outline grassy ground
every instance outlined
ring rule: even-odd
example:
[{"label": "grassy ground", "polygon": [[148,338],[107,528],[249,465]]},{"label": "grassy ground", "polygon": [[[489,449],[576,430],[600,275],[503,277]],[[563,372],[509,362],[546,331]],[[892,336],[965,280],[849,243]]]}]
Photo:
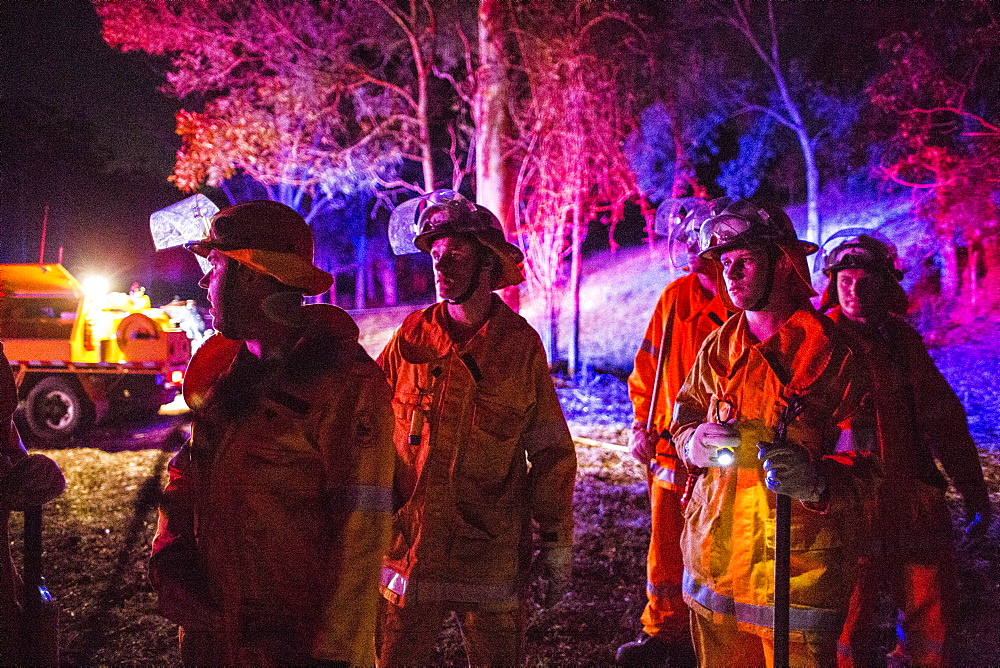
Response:
[{"label": "grassy ground", "polygon": [[[69,484],[65,494],[45,507],[44,567],[47,583],[60,608],[60,642],[62,662],[67,665],[177,664],[176,628],[156,614],[155,598],[145,577],[146,560],[155,525],[156,505],[171,452],[155,449],[110,453],[90,448],[41,451],[60,463]],[[534,662],[555,665],[611,661],[613,648],[633,635],[633,623],[638,614],[644,565],[644,545],[648,538],[644,484],[638,482],[639,471],[629,461],[622,465],[618,452],[581,447],[581,474],[577,489],[579,545],[577,552],[577,588],[557,608],[547,611],[532,605],[529,639]],[[444,634],[435,661],[442,664],[464,662],[457,629],[451,624]],[[20,515],[15,512],[11,525],[12,536],[20,536]],[[14,540],[15,559],[20,552],[20,537]]]},{"label": "grassy ground", "polygon": [[[175,628],[156,614],[154,597],[145,578],[145,564],[155,523],[155,508],[170,452],[154,449],[110,453],[89,448],[44,451],[62,466],[69,484],[66,494],[46,507],[44,568],[49,586],[61,610],[61,649],[65,665],[178,664]],[[644,600],[645,554],[648,538],[648,504],[641,470],[620,451],[578,443],[580,467],[575,500],[577,531],[574,570],[574,591],[552,610],[530,605],[529,650],[531,665],[608,665],[617,646],[635,637]],[[1000,665],[1000,546],[995,535],[986,547],[974,552],[963,547],[959,554],[960,588],[956,595],[962,612],[961,644],[965,665]],[[465,665],[458,632],[452,622],[444,632],[434,660],[437,665]],[[991,490],[1000,490],[1000,455],[983,455]],[[621,442],[621,431],[605,426],[576,428],[591,437]],[[20,517],[15,513],[11,535],[18,533]],[[883,629],[888,644],[892,632],[888,618]]]},{"label": "grassy ground", "polygon": [[[66,494],[46,507],[44,568],[50,588],[62,611],[61,646],[65,665],[177,664],[176,629],[156,614],[155,599],[145,579],[145,564],[155,523],[155,509],[171,450],[176,448],[176,438],[163,450],[145,445],[144,434],[123,434],[102,444],[103,450],[85,448],[45,451],[62,466],[69,484]],[[531,665],[609,665],[616,647],[636,636],[643,607],[649,508],[642,471],[619,451],[581,442],[577,444],[580,466],[575,499],[577,530],[574,591],[550,611],[531,605],[528,644]],[[584,356],[596,366],[620,373],[628,368],[658,293],[670,278],[660,261],[651,260],[648,249],[635,249],[592,257],[585,280],[583,304]],[[975,548],[960,544],[958,560],[959,589],[953,594],[960,610],[962,666],[1000,666],[1000,537],[995,526],[989,541]],[[1000,390],[994,380],[997,359],[996,336],[983,336],[979,345],[955,345],[936,353],[936,359],[968,409],[995,507],[1000,508]],[[621,445],[631,414],[623,386],[607,377],[595,376],[581,385],[560,384],[559,394],[576,435]],[[402,307],[394,310],[356,313],[367,351],[376,356],[395,327],[412,308]],[[437,665],[465,665],[459,636],[452,622],[442,637],[434,659]],[[892,642],[892,621],[886,615],[882,629],[887,649]],[[524,311],[530,322],[535,317],[529,302]],[[21,517],[15,513],[13,534]]]}]

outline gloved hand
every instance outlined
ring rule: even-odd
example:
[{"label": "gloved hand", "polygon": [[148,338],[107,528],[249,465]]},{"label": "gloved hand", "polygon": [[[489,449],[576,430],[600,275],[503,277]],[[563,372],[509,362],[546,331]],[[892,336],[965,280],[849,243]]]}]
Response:
[{"label": "gloved hand", "polygon": [[725,448],[735,450],[740,444],[739,433],[735,426],[728,424],[710,423],[706,422],[699,425],[684,444],[685,458],[689,464],[700,468],[720,466],[718,455],[720,449]]},{"label": "gloved hand", "polygon": [[22,510],[27,507],[41,505],[59,496],[65,490],[65,479],[60,468],[52,459],[40,454],[30,454],[17,460],[15,464],[7,470],[0,483],[0,492],[13,509]]},{"label": "gloved hand", "polygon": [[759,450],[758,457],[763,463],[763,468],[766,472],[765,483],[769,490],[808,502],[818,502],[826,488],[826,481],[813,460],[808,450],[798,445],[790,444],[780,447],[768,442],[758,442],[757,446]]},{"label": "gloved hand", "polygon": [[570,589],[572,577],[572,545],[550,545],[543,544],[538,556],[539,572],[548,582],[542,603],[544,607],[549,608],[559,602]]},{"label": "gloved hand", "polygon": [[968,523],[964,529],[965,541],[970,544],[974,544],[979,542],[985,537],[989,530],[993,519],[990,507],[982,508],[977,508],[978,504],[966,504],[965,511],[965,516]]},{"label": "gloved hand", "polygon": [[647,430],[644,423],[635,422],[632,427],[628,445],[631,454],[641,465],[646,466],[655,457],[656,451],[656,446],[659,440],[659,435],[654,431]]}]

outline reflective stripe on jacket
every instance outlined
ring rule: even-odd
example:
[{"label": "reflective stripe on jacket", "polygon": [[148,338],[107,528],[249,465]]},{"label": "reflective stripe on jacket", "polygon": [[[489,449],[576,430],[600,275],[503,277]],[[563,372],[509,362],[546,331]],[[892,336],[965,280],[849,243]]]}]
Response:
[{"label": "reflective stripe on jacket", "polygon": [[[705,338],[728,318],[729,314],[718,295],[713,295],[702,287],[696,274],[689,274],[670,283],[661,294],[651,317],[642,343],[635,356],[634,369],[628,379],[629,395],[633,404],[635,420],[645,423],[648,418],[661,343],[665,341],[667,345],[666,357],[654,415],[653,428],[659,433],[664,433],[669,426],[673,410],[674,399],[695,360],[698,351]],[[656,459],[649,466],[655,480],[669,489],[683,491],[686,477],[683,470],[678,470],[676,451],[668,438],[661,438],[657,445]],[[665,336],[664,322],[670,323]]]},{"label": "reflective stripe on jacket", "polygon": [[808,448],[828,481],[828,501],[820,512],[799,503],[793,503],[791,575],[792,629],[838,632],[850,594],[856,555],[854,540],[865,490],[873,485],[871,468],[834,453],[841,423],[855,413],[869,386],[857,359],[828,319],[805,310],[796,312],[771,338],[760,344],[749,334],[745,313],[733,317],[707,339],[677,399],[671,432],[681,441],[701,422],[714,421],[719,400],[729,402],[741,440],[734,466],[710,469],[697,481],[688,507],[682,543],[685,565],[685,600],[697,613],[734,618],[743,630],[767,636],[773,595],[773,544],[775,497],[766,487],[756,444],[772,440],[780,412],[795,395],[804,407],[801,415],[788,426],[788,440]]},{"label": "reflective stripe on jacket", "polygon": [[540,338],[527,322],[494,295],[489,319],[470,340],[456,345],[447,332],[447,304],[439,303],[407,317],[378,359],[394,388],[395,442],[397,457],[395,488],[399,508],[394,521],[394,537],[383,568],[382,592],[394,604],[440,601],[473,603],[515,600],[525,580],[531,552],[531,520],[536,521],[543,542],[568,545],[572,540],[572,498],[576,467],[575,450],[550,377]]},{"label": "reflective stripe on jacket", "polygon": [[[262,643],[273,633],[305,656],[373,666],[379,566],[390,535],[392,465],[390,391],[382,372],[353,339],[320,336],[302,340],[284,366],[265,368],[258,377],[261,391],[252,405],[234,420],[211,394],[195,416],[193,438],[170,463],[170,480],[164,492],[150,570],[165,614],[185,626],[184,600],[169,600],[179,585],[213,611],[207,624],[222,640],[227,664],[247,664],[261,660],[246,643]],[[189,367],[188,378],[214,388],[244,365],[260,364],[239,344],[215,336],[201,347]]]}]

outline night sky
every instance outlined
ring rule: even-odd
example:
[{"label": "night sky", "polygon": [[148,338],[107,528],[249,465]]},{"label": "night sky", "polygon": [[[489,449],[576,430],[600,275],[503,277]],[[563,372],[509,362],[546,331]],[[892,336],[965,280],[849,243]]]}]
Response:
[{"label": "night sky", "polygon": [[108,47],[101,38],[99,20],[88,0],[4,0],[0,5],[0,114],[0,259],[8,262],[37,261],[44,206],[49,205],[46,261],[56,260],[59,245],[64,247],[64,263],[79,276],[94,272],[108,276],[116,289],[127,289],[134,279],[151,288],[157,298],[169,299],[172,291],[190,292],[189,281],[196,265],[182,254],[154,258],[148,227],[149,214],[186,196],[167,181],[180,140],[174,133],[174,114],[181,104],[158,90],[165,79],[161,64],[143,53],[123,54]]},{"label": "night sky", "polygon": [[[0,0],[0,262],[37,262],[44,207],[49,206],[46,260],[55,261],[60,246],[64,247],[64,264],[79,276],[97,272],[109,277],[116,289],[126,289],[135,280],[148,287],[155,301],[170,299],[175,294],[187,298],[201,296],[194,284],[198,265],[181,250],[154,255],[148,231],[149,214],[186,196],[167,181],[180,140],[174,132],[174,115],[183,103],[158,91],[165,81],[166,62],[142,53],[120,53],[103,42],[96,13],[90,0]],[[857,87],[878,68],[874,44],[884,32],[909,27],[910,19],[923,15],[928,3],[873,3],[800,5],[795,21],[837,26],[834,30],[822,31],[827,40],[798,40],[793,49],[820,64],[827,77],[841,86]],[[184,103],[197,110],[197,100]]]}]

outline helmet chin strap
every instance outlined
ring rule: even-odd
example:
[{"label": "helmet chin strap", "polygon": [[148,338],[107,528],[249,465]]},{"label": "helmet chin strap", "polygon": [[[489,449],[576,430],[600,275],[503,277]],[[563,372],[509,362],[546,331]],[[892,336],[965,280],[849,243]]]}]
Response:
[{"label": "helmet chin strap", "polygon": [[460,305],[468,301],[475,293],[478,288],[481,278],[484,262],[482,253],[476,252],[476,262],[474,270],[467,287],[458,297],[444,300],[450,304]]},{"label": "helmet chin strap", "polygon": [[767,260],[767,277],[766,286],[762,295],[754,304],[746,308],[747,311],[760,311],[767,307],[770,301],[772,295],[776,266],[778,259],[778,250],[773,246],[769,244],[766,248]]}]

